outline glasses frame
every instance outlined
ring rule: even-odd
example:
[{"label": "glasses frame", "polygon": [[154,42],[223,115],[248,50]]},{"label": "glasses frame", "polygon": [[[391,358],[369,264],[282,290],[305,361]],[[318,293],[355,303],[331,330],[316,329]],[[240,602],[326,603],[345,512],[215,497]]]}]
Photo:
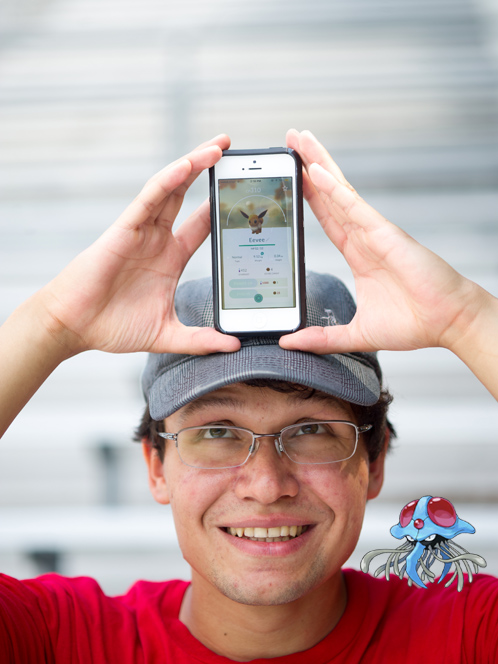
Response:
[{"label": "glasses frame", "polygon": [[[218,466],[214,467],[196,466],[187,463],[182,457],[178,445],[178,436],[185,431],[200,429],[207,429],[222,425],[217,423],[203,426],[186,427],[175,433],[157,432],[161,438],[174,441],[177,452],[182,463],[189,467],[204,470],[221,470],[241,467],[259,450],[259,439],[267,437],[273,438],[275,447],[280,458],[283,452],[292,463],[299,465],[326,465],[345,461],[353,457],[356,451],[360,434],[364,433],[372,429],[373,425],[369,424],[360,426],[346,420],[321,420],[319,421],[307,421],[286,426],[278,432],[272,433],[256,433],[248,428],[225,425],[222,427],[232,430],[246,432],[252,436],[252,442],[249,448],[248,455],[242,463],[228,466]],[[296,461],[290,457],[282,442],[282,436],[286,430],[299,426],[304,426],[308,424],[347,424],[353,426],[356,432],[356,438],[353,452],[346,458],[333,461],[319,462],[302,462]]]}]

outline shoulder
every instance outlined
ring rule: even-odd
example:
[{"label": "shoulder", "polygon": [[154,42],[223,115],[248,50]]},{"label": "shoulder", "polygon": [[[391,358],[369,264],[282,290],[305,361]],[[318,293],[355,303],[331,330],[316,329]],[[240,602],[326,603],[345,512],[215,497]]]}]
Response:
[{"label": "shoulder", "polygon": [[170,606],[173,613],[176,607],[180,605],[188,583],[186,581],[176,580],[161,582],[137,581],[124,595],[114,597],[106,595],[96,580],[89,577],[66,577],[56,574],[48,574],[32,579],[22,581],[0,574],[0,597],[5,601],[25,602],[47,608],[51,605],[72,604],[77,603],[82,609],[86,605],[100,604],[117,607],[122,606],[138,609],[145,604],[154,605],[160,604],[163,608]]},{"label": "shoulder", "polygon": [[353,598],[357,596],[367,597],[368,601],[380,605],[386,610],[397,609],[401,606],[408,610],[427,610],[432,603],[440,608],[446,605],[450,608],[457,603],[465,610],[475,609],[480,606],[489,608],[498,608],[498,578],[489,575],[481,574],[474,575],[473,581],[469,582],[467,576],[462,591],[458,592],[455,584],[447,588],[442,584],[438,584],[437,580],[424,589],[408,585],[407,579],[400,579],[394,575],[388,580],[384,577],[377,578],[356,570],[344,570],[349,595]]},{"label": "shoulder", "polygon": [[[168,622],[176,620],[183,596],[188,584],[183,581],[171,581],[159,583],[140,581],[133,585],[125,595],[114,597],[107,596],[95,580],[87,577],[69,578],[54,574],[49,574],[33,579],[21,581],[0,574],[0,662],[23,662],[44,661],[45,653],[80,652],[88,650],[89,662],[93,651],[100,652],[109,643],[117,643],[127,652],[133,652],[135,642],[154,642],[160,622],[163,630]],[[10,655],[1,651],[3,645],[16,654],[14,659],[9,659]],[[72,661],[81,661],[75,656]]]},{"label": "shoulder", "polygon": [[345,570],[345,577],[348,590],[348,601],[371,631],[373,642],[389,644],[389,650],[402,652],[411,647],[416,648],[415,635],[424,634],[424,640],[434,643],[434,654],[467,652],[471,661],[475,661],[476,653],[480,654],[479,661],[494,661],[498,648],[498,579],[488,575],[476,574],[471,583],[466,579],[462,592],[458,592],[455,584],[447,588],[435,582],[426,589],[408,585],[407,581],[394,576],[389,579],[378,578],[353,570]]}]

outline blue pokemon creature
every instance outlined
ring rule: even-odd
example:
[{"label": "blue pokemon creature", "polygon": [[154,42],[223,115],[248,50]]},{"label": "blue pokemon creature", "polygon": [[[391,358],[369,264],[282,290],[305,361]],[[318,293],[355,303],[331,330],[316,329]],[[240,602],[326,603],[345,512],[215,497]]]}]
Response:
[{"label": "blue pokemon creature", "polygon": [[475,534],[475,528],[469,523],[459,518],[452,503],[447,499],[440,497],[424,496],[405,505],[401,511],[398,523],[389,530],[396,539],[407,539],[398,549],[377,549],[366,554],[361,561],[361,570],[366,573],[373,558],[384,553],[390,554],[386,564],[380,567],[374,572],[374,576],[379,576],[383,571],[388,581],[392,570],[400,579],[407,574],[409,586],[414,583],[423,588],[427,588],[426,582],[433,582],[437,576],[431,568],[437,562],[443,565],[438,584],[443,580],[454,566],[454,573],[444,586],[448,587],[458,576],[458,591],[462,590],[464,582],[462,562],[470,583],[473,577],[472,566],[476,574],[479,567],[486,567],[486,561],[480,556],[467,551],[451,540],[461,533]]}]

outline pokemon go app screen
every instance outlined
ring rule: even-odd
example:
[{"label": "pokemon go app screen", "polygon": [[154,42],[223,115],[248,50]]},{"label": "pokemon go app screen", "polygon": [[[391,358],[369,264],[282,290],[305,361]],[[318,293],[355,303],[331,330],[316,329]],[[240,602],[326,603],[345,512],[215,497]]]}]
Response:
[{"label": "pokemon go app screen", "polygon": [[227,309],[295,307],[294,277],[293,212],[292,177],[267,177],[263,178],[219,180],[219,208],[222,282],[222,308]]}]

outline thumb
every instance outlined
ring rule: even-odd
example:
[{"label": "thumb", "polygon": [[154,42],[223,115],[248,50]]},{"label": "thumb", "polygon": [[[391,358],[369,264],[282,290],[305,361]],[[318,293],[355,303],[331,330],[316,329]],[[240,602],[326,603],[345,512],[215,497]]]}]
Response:
[{"label": "thumb", "polygon": [[154,345],[152,352],[157,353],[173,353],[193,355],[205,355],[218,352],[229,353],[234,352],[240,349],[240,342],[238,338],[230,335],[223,334],[210,327],[192,327],[183,325],[179,321],[175,324],[170,325],[158,339]]},{"label": "thumb", "polygon": [[288,350],[298,350],[320,354],[344,353],[349,352],[362,352],[374,350],[366,344],[364,340],[360,340],[354,333],[354,318],[352,322],[346,325],[339,325],[323,327],[319,326],[309,327],[301,330],[292,334],[282,336],[279,341],[281,347]]}]

